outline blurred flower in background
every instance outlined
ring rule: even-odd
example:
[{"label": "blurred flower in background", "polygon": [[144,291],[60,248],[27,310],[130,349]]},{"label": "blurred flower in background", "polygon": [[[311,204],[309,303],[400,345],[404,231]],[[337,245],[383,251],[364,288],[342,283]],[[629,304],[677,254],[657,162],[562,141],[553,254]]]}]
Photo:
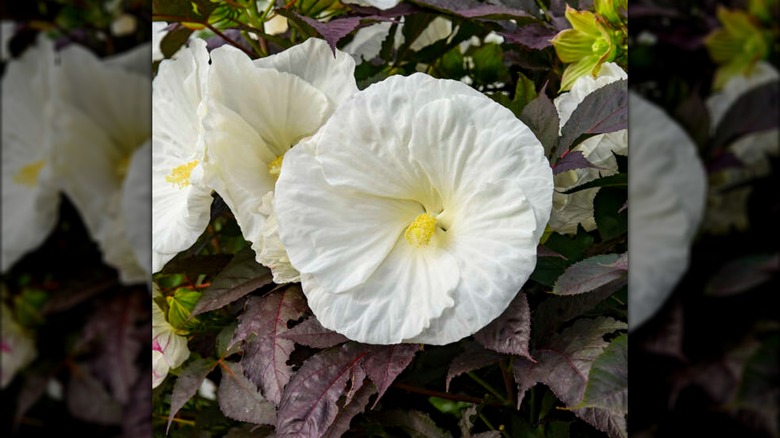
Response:
[{"label": "blurred flower in background", "polygon": [[149,198],[151,194],[151,65],[149,21],[150,7],[145,1],[107,2],[92,0],[76,2],[31,1],[4,5],[2,32],[2,228],[2,297],[3,433],[14,431],[20,435],[52,434],[65,428],[86,435],[146,436],[150,435],[149,402],[151,364],[148,360],[151,270]]},{"label": "blurred flower in background", "polygon": [[[695,3],[639,2],[631,8],[629,64],[632,71],[631,88],[646,102],[642,105],[630,101],[632,157],[637,160],[631,173],[629,211],[640,198],[633,193],[640,189],[660,191],[672,173],[681,175],[677,187],[641,210],[658,216],[654,227],[630,215],[631,280],[642,278],[655,287],[656,295],[629,282],[630,335],[629,428],[630,435],[715,435],[779,437],[780,433],[780,379],[780,316],[773,301],[780,286],[780,247],[778,182],[778,92],[778,44],[780,10],[775,0],[751,0]],[[668,141],[666,147],[678,147],[677,157],[657,169],[652,167],[656,157],[642,157],[642,144],[667,137],[674,131],[689,140]],[[699,196],[690,200],[704,165],[706,206],[699,228],[692,207],[699,207]],[[639,256],[653,247],[653,256],[640,261]],[[653,232],[653,240],[640,238]],[[663,232],[661,220],[669,221]],[[636,300],[645,304],[635,309]],[[674,241],[660,246],[664,239]]]}]

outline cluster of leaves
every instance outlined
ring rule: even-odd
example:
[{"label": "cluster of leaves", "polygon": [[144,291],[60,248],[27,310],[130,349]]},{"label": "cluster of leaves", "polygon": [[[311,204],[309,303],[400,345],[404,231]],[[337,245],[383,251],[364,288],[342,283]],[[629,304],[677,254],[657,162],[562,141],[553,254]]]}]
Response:
[{"label": "cluster of leaves", "polygon": [[[726,187],[715,184],[721,172],[745,168],[728,147],[746,135],[778,128],[778,80],[759,86],[737,98],[716,127],[705,104],[706,99],[716,91],[719,65],[728,65],[728,60],[711,57],[706,44],[709,36],[722,30],[716,3],[677,2],[646,2],[635,9],[629,29],[634,42],[629,53],[632,72],[632,87],[660,105],[684,128],[697,145],[711,182],[710,195],[722,196],[736,190],[748,190],[745,211],[747,227],[733,227],[723,234],[702,230],[693,245],[690,268],[664,307],[649,323],[632,334],[629,346],[631,356],[629,404],[632,412],[629,423],[631,434],[652,430],[658,434],[719,434],[761,436],[778,436],[780,429],[778,422],[780,383],[778,372],[780,320],[773,297],[780,286],[777,225],[779,206],[775,192],[778,185],[778,157],[767,156],[769,170]],[[757,4],[768,6],[773,2],[722,2],[721,6],[733,11],[751,12]],[[777,41],[778,8],[775,3],[765,11],[772,15],[762,18],[775,24],[769,27]],[[777,46],[766,52],[763,60],[778,69]],[[719,206],[710,204],[704,222],[719,215]],[[656,35],[656,44],[642,44],[639,34]]]},{"label": "cluster of leaves", "polygon": [[[576,188],[601,187],[595,201],[596,230],[568,236],[549,231],[540,247],[536,270],[504,314],[473,336],[446,346],[408,344],[381,346],[358,344],[322,327],[307,306],[299,285],[275,285],[268,270],[256,263],[229,210],[215,194],[210,227],[190,249],[176,256],[154,279],[185,314],[178,327],[187,331],[191,357],[153,391],[155,434],[177,436],[202,431],[229,436],[275,434],[279,436],[391,436],[401,433],[417,436],[626,436],[627,392],[626,304],[627,300],[627,159],[618,157],[618,173]],[[564,67],[548,40],[567,27],[564,2],[413,0],[386,11],[328,1],[277,2],[274,12],[287,18],[291,28],[282,35],[266,35],[262,25],[263,11],[251,11],[241,2],[214,3],[202,0],[184,2],[155,0],[154,19],[174,22],[162,42],[163,53],[174,54],[194,31],[214,45],[233,44],[256,58],[280,51],[308,37],[322,37],[334,48],[343,48],[360,28],[381,21],[393,22],[378,57],[359,64],[355,74],[361,88],[393,74],[408,74],[421,69],[436,77],[471,80],[471,84],[514,112],[540,138],[555,173],[592,166],[581,153],[569,151],[588,137],[627,128],[627,85],[624,79],[588,95],[559,133],[559,117],[552,100],[558,92]],[[453,21],[453,35],[414,52],[412,43],[436,16]],[[462,52],[458,45],[475,37],[482,39],[492,31],[504,37],[504,44],[485,43]],[[216,383],[216,401],[199,395],[206,380]],[[199,294],[196,304],[183,299],[185,290]],[[395,32],[403,32],[404,43],[395,47]]]}]

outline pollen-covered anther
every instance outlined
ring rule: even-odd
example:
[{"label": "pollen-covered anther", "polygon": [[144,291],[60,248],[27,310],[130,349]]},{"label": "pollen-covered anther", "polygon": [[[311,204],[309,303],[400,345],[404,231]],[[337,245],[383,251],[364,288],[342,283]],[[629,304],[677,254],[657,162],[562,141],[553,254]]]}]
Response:
[{"label": "pollen-covered anther", "polygon": [[275,159],[270,163],[268,165],[269,172],[271,176],[277,179],[280,174],[283,161],[284,155],[281,155]]},{"label": "pollen-covered anther", "polygon": [[408,226],[405,232],[405,237],[410,244],[416,247],[427,246],[430,242],[436,228],[437,222],[435,218],[428,214],[424,213],[417,216],[413,222]]},{"label": "pollen-covered anther", "polygon": [[36,185],[38,181],[39,175],[41,170],[45,164],[45,160],[39,160],[24,166],[13,177],[13,181],[20,184],[32,187]]},{"label": "pollen-covered anther", "polygon": [[178,186],[180,188],[186,187],[190,185],[190,176],[193,169],[199,162],[199,160],[194,160],[187,163],[176,167],[171,171],[170,175],[166,176],[166,181],[173,184]]}]

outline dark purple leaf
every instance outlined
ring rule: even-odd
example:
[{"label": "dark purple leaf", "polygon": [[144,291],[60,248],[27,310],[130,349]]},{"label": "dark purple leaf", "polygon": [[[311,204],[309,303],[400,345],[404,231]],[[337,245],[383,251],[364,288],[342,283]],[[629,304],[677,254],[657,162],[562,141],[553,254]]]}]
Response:
[{"label": "dark purple leaf", "polygon": [[330,46],[335,57],[336,46],[340,40],[359,27],[362,19],[367,19],[368,17],[353,16],[344,18],[337,18],[324,22],[298,14],[295,10],[289,9],[281,8],[276,11],[282,15],[295,22],[313,30],[323,38]]},{"label": "dark purple leaf", "polygon": [[191,312],[191,317],[223,307],[266,285],[272,283],[272,274],[268,269],[256,262],[254,251],[248,248],[238,252],[225,268],[214,280],[210,286],[204,290],[202,296]]},{"label": "dark purple leaf", "polygon": [[576,145],[578,140],[585,136],[612,132],[628,128],[628,96],[627,81],[623,79],[606,85],[587,95],[577,107],[561,130],[561,136],[556,155],[560,156],[572,146]]},{"label": "dark purple leaf", "polygon": [[683,351],[684,315],[683,305],[678,301],[675,301],[668,311],[659,312],[657,316],[647,324],[653,327],[654,331],[650,334],[641,338],[638,344],[642,350],[655,354],[668,356],[676,358],[683,362],[687,360]]},{"label": "dark purple leaf", "polygon": [[323,351],[306,360],[287,385],[284,390],[277,415],[277,437],[306,437],[323,435],[336,419],[339,409],[337,402],[341,396],[345,395],[347,383],[353,375],[354,368],[361,366],[364,358],[368,353],[364,345],[349,343],[340,347]]},{"label": "dark purple leaf", "polygon": [[282,391],[292,375],[292,367],[286,364],[294,348],[294,342],[280,336],[288,331],[287,321],[300,319],[307,307],[299,286],[294,285],[270,294],[262,298],[252,297],[248,300],[244,311],[239,317],[239,324],[231,345],[245,339],[244,354],[241,363],[248,378],[261,389],[266,399],[278,405],[282,397]]},{"label": "dark purple leaf", "polygon": [[208,0],[170,0],[166,1],[160,0],[152,0],[152,7],[153,15],[158,19],[166,21],[179,21],[201,23],[205,22],[211,13],[217,6],[217,4]]},{"label": "dark purple leaf", "polygon": [[180,373],[175,382],[171,397],[171,407],[166,430],[169,430],[171,422],[176,414],[184,405],[188,401],[196,394],[206,376],[215,368],[217,362],[207,359],[200,358],[193,361],[183,366]]},{"label": "dark purple leaf", "polygon": [[477,2],[473,0],[412,0],[413,3],[447,13],[454,14],[465,18],[504,19],[512,18],[517,19],[524,19],[535,18],[528,12],[499,5],[491,5]]},{"label": "dark purple leaf", "polygon": [[183,46],[185,45],[194,31],[184,26],[180,26],[175,29],[170,31],[165,34],[160,42],[160,49],[165,59],[172,58],[175,53]]},{"label": "dark purple leaf", "polygon": [[[588,376],[595,359],[601,355],[608,345],[603,339],[603,335],[627,328],[627,324],[607,317],[601,317],[593,319],[580,319],[571,326],[552,338],[549,343],[533,351],[537,364],[518,357],[514,363],[513,373],[518,386],[518,407],[522,402],[525,392],[537,383],[543,383],[551,389],[558,399],[570,407],[576,406],[582,398],[588,381]],[[613,436],[626,436],[625,418],[613,412],[597,408],[574,409],[576,415],[596,428]]]},{"label": "dark purple leaf", "polygon": [[707,108],[698,90],[694,90],[678,105],[674,112],[674,120],[679,122],[697,146],[702,147],[709,141],[710,133],[710,116]]},{"label": "dark purple leaf", "polygon": [[552,166],[553,174],[556,175],[562,172],[571,170],[588,168],[605,169],[593,164],[587,160],[581,151],[574,151],[564,155]]},{"label": "dark purple leaf", "polygon": [[354,4],[346,4],[346,6],[363,16],[391,18],[395,18],[412,14],[420,11],[420,8],[410,3],[402,2],[392,8],[385,10],[381,10],[374,7],[362,6]]},{"label": "dark purple leaf", "polygon": [[534,310],[532,317],[532,333],[534,337],[534,341],[538,343],[552,334],[563,324],[593,309],[604,300],[612,295],[614,292],[607,289],[598,289],[589,293],[570,296],[558,296],[552,295],[538,305]]},{"label": "dark purple leaf", "polygon": [[118,283],[115,277],[98,281],[87,281],[80,285],[60,291],[49,298],[41,311],[42,315],[47,315],[60,312],[65,311],[104,292],[106,292],[116,287]]},{"label": "dark purple leaf", "polygon": [[537,257],[555,257],[567,260],[567,258],[561,254],[548,248],[545,246],[539,245],[537,248]]},{"label": "dark purple leaf", "polygon": [[529,102],[523,109],[520,116],[520,120],[524,122],[532,131],[542,144],[545,150],[545,155],[548,155],[555,147],[558,141],[559,119],[558,113],[553,103],[545,93],[546,85],[539,92],[537,98]]},{"label": "dark purple leaf", "polygon": [[52,376],[47,374],[29,374],[25,379],[16,401],[17,406],[14,420],[15,424],[19,424],[19,422],[27,412],[40,398],[45,392]]},{"label": "dark purple leaf", "polygon": [[780,254],[760,254],[743,257],[728,263],[717,271],[709,281],[705,291],[708,295],[717,296],[729,296],[748,291],[755,287],[765,283],[780,272]]},{"label": "dark purple leaf", "polygon": [[240,363],[225,362],[222,365],[222,376],[217,393],[217,398],[221,411],[228,417],[240,421],[256,424],[275,424],[275,406],[263,397],[255,384],[250,381],[245,377]]},{"label": "dark purple leaf", "polygon": [[547,25],[539,23],[535,23],[527,25],[510,32],[502,32],[500,33],[508,42],[522,45],[531,49],[540,50],[545,48],[551,46],[550,40],[554,38],[559,31]]},{"label": "dark purple leaf", "polygon": [[221,254],[199,255],[195,254],[182,257],[177,256],[164,266],[162,273],[168,274],[173,273],[179,273],[194,277],[204,274],[210,276],[216,276],[226,267],[235,256],[230,254]]},{"label": "dark purple leaf", "polygon": [[489,349],[502,353],[522,356],[533,361],[528,350],[531,331],[531,317],[530,310],[525,293],[519,292],[504,312],[496,319],[476,333],[474,337],[480,344]]},{"label": "dark purple leaf", "polygon": [[449,391],[449,386],[452,379],[464,373],[476,370],[495,363],[501,360],[501,355],[495,352],[486,349],[476,342],[465,343],[464,352],[454,358],[451,363],[445,381],[445,391]]},{"label": "dark purple leaf", "polygon": [[415,410],[410,410],[406,411],[401,409],[382,412],[374,416],[383,426],[392,427],[399,427],[405,431],[409,436],[419,438],[423,437],[428,438],[451,438],[450,434],[444,430],[438,427],[428,414]]},{"label": "dark purple leaf", "polygon": [[397,344],[399,345],[379,346],[373,347],[369,355],[367,355],[364,361],[364,367],[368,375],[377,387],[379,395],[376,400],[378,402],[396,378],[412,361],[415,355],[422,347],[418,344]]},{"label": "dark purple leaf", "polygon": [[122,405],[110,395],[102,383],[94,375],[89,366],[76,364],[65,393],[66,403],[69,411],[74,417],[84,421],[104,425],[113,425],[120,424],[122,420]]},{"label": "dark purple leaf", "polygon": [[84,337],[88,339],[97,339],[100,345],[100,350],[94,364],[99,374],[108,384],[115,399],[123,405],[129,400],[131,386],[138,380],[139,372],[136,362],[142,348],[148,339],[148,329],[139,324],[151,318],[150,301],[148,292],[140,290],[136,293],[128,292],[118,295],[110,301],[105,301],[91,317],[84,329]]},{"label": "dark purple leaf", "polygon": [[291,340],[299,344],[315,348],[328,348],[348,341],[349,339],[338,333],[330,330],[323,327],[315,317],[311,316],[299,324],[284,333],[280,334],[280,337]]},{"label": "dark purple leaf", "polygon": [[363,412],[368,404],[370,397],[377,392],[376,387],[370,383],[360,385],[356,390],[348,403],[340,408],[337,415],[325,434],[324,438],[336,438],[340,437],[349,430],[350,424],[353,418],[357,415]]},{"label": "dark purple leaf", "polygon": [[147,438],[152,436],[152,420],[150,414],[152,410],[152,389],[151,380],[152,372],[151,363],[148,363],[139,375],[131,390],[130,399],[125,405],[125,409],[122,420],[122,436],[128,438]]},{"label": "dark purple leaf", "polygon": [[628,282],[628,256],[626,252],[622,254],[609,254],[594,256],[573,264],[558,278],[551,293],[558,295],[574,295],[593,291],[603,287],[615,292]]}]

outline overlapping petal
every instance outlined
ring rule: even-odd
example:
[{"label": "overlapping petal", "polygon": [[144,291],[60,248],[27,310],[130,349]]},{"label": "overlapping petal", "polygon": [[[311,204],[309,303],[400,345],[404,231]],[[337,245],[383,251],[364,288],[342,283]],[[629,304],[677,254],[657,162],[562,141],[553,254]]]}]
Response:
[{"label": "overlapping petal", "polygon": [[[152,271],[157,272],[174,256],[192,245],[208,224],[211,201],[211,188],[205,185],[203,174],[203,166],[205,151],[201,122],[202,105],[209,60],[205,40],[193,40],[189,48],[179,51],[173,60],[162,62],[153,84],[154,106],[153,110],[152,191],[153,212],[152,217]],[[177,178],[176,169],[190,172]]]},{"label": "overlapping petal", "polygon": [[[273,191],[280,166],[287,152],[301,141],[316,134],[337,106],[358,89],[354,79],[354,61],[344,53],[337,51],[335,57],[323,40],[310,39],[279,54],[253,61],[237,49],[222,46],[212,52],[213,65],[209,74],[209,90],[203,122],[207,152],[206,169],[209,174],[209,183],[220,195],[233,212],[245,238],[250,241],[259,261],[275,265],[286,258],[272,227],[265,226],[269,215],[262,199]],[[297,276],[282,262],[285,274],[275,274],[293,278]],[[275,246],[271,251],[265,251],[266,241]]]}]

